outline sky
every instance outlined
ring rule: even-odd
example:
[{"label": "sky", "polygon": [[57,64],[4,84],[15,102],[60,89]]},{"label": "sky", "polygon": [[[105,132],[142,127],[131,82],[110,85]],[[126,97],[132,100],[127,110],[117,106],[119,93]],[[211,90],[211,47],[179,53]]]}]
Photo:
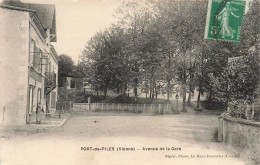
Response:
[{"label": "sky", "polygon": [[98,32],[103,30],[112,23],[117,21],[113,16],[116,9],[120,6],[121,2],[120,0],[21,0],[21,2],[28,3],[51,4],[56,4],[56,14],[57,36],[57,42],[52,44],[55,48],[58,54],[58,55],[65,54],[71,57],[76,64],[77,64],[79,56],[83,50],[87,42]]}]

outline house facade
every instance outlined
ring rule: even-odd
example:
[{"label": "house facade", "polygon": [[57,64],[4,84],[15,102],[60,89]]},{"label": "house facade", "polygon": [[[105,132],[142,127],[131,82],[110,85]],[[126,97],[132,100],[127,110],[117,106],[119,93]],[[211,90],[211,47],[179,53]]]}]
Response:
[{"label": "house facade", "polygon": [[4,0],[0,5],[0,21],[0,46],[1,50],[0,59],[0,69],[1,77],[0,82],[1,88],[1,96],[0,111],[1,119],[0,121],[2,125],[20,125],[28,123],[35,122],[36,118],[36,112],[39,105],[43,108],[44,112],[50,113],[56,110],[58,70],[57,54],[51,43],[56,41],[56,26],[55,5],[50,5],[36,4],[22,3],[18,1],[10,1]]}]

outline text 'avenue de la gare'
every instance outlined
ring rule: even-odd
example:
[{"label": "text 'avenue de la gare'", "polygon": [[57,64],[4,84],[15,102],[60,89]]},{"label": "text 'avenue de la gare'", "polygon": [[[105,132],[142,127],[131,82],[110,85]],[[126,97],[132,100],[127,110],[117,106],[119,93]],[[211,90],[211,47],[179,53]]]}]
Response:
[{"label": "text 'avenue de la gare'", "polygon": [[83,151],[180,151],[183,149],[179,147],[144,147],[140,148],[130,147],[81,147],[80,150]]}]

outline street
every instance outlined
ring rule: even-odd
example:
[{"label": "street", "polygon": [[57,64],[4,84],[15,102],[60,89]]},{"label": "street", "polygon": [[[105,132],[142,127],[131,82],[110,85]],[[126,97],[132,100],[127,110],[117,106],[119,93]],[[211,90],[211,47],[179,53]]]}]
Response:
[{"label": "street", "polygon": [[62,127],[54,128],[44,128],[44,127],[27,130],[19,129],[7,132],[1,136],[1,162],[8,164],[105,164],[109,165],[114,164],[137,164],[162,164],[191,164],[205,165],[214,164],[216,160],[221,165],[229,164],[244,165],[242,158],[236,158],[241,156],[224,147],[221,142],[216,142],[214,136],[218,123],[217,115],[194,114],[166,115],[160,115],[156,116],[118,112],[74,112],[68,120]]},{"label": "street", "polygon": [[0,64],[0,165],[136,165],[191,165],[260,165],[260,58],[260,0],[206,0],[202,1],[186,0],[68,0],[64,1],[54,0],[45,1],[41,0],[0,0],[0,46],[1,53]]}]

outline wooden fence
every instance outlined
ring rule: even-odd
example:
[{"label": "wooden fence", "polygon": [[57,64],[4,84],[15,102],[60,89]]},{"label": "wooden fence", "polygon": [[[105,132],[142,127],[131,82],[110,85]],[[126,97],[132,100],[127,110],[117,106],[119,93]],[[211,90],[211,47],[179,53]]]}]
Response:
[{"label": "wooden fence", "polygon": [[156,114],[156,113],[160,114],[176,112],[177,110],[178,109],[171,104],[126,104],[108,103],[90,103],[92,104],[84,103],[73,103],[73,109],[76,110],[95,111],[110,111],[114,110],[125,111],[141,113],[152,113]]}]

